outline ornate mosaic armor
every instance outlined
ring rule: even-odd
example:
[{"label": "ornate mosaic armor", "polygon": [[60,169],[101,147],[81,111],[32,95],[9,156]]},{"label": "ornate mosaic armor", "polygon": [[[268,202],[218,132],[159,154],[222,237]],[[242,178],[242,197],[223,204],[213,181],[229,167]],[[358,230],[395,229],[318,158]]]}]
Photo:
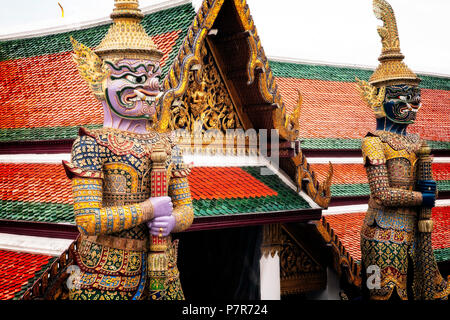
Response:
[{"label": "ornate mosaic armor", "polygon": [[[149,231],[145,221],[149,220],[145,202],[150,196],[151,187],[150,174],[152,167],[150,157],[154,144],[164,144],[167,155],[166,166],[169,178],[168,190],[174,206],[173,215],[176,221],[174,232],[184,231],[193,221],[193,212],[187,177],[189,170],[182,165],[180,156],[169,135],[152,132],[148,134],[135,134],[119,130],[105,128],[91,131],[81,129],[79,138],[75,141],[72,151],[72,161],[64,163],[67,174],[72,179],[73,189],[75,219],[81,234],[78,240],[78,248],[76,258],[81,273],[77,289],[71,291],[71,299],[143,299],[147,296],[146,284],[148,279],[146,266],[149,243]],[[176,242],[170,243],[167,254],[170,261],[169,269],[170,277],[166,298],[178,299],[183,297],[176,265]]]},{"label": "ornate mosaic armor", "polygon": [[116,299],[183,299],[177,266],[177,241],[172,242],[170,233],[186,230],[193,222],[193,210],[187,177],[189,170],[182,165],[180,153],[169,133],[157,132],[158,123],[166,112],[155,107],[162,92],[159,82],[161,74],[160,61],[163,55],[140,23],[144,16],[140,10],[137,0],[116,0],[111,17],[113,22],[100,44],[93,50],[71,38],[74,49],[73,57],[80,73],[103,106],[104,114],[103,128],[95,130],[82,129],[73,145],[71,162],[63,162],[68,176],[72,178],[75,220],[81,235],[77,241],[76,262],[81,271],[70,291],[70,298],[75,300]]},{"label": "ornate mosaic armor", "polygon": [[414,242],[416,230],[418,206],[422,203],[422,193],[415,191],[417,153],[421,145],[420,139],[416,136],[402,136],[398,134],[384,131],[377,131],[368,134],[363,140],[362,147],[363,158],[366,166],[371,194],[368,209],[361,232],[361,246],[364,268],[375,264],[380,268],[381,276],[381,288],[371,290],[371,296],[380,299],[389,298],[396,287],[399,297],[407,299],[407,284],[408,260],[414,261],[415,251],[416,246]]}]

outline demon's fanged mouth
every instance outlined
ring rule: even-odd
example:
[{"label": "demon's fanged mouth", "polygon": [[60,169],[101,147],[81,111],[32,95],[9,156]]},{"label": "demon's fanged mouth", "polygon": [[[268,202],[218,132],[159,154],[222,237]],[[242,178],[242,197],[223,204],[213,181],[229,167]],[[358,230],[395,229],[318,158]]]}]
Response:
[{"label": "demon's fanged mouth", "polygon": [[[130,88],[124,88],[124,89],[117,93],[119,100],[123,106],[127,108],[134,107],[134,103],[138,101],[142,101],[147,103],[148,104],[152,104],[160,97],[162,93],[160,92],[151,92],[141,88],[134,89]],[[126,90],[131,90],[129,89],[133,90],[133,91],[123,94],[122,93]]]}]

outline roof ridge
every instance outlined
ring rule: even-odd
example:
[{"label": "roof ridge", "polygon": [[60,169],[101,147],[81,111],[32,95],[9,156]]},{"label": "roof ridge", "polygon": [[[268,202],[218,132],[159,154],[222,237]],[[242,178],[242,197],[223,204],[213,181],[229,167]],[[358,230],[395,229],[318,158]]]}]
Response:
[{"label": "roof ridge", "polygon": [[[60,27],[59,26],[19,32],[10,34],[0,35],[0,41],[6,41],[28,39],[63,33],[72,31],[76,30],[80,30],[87,29],[111,23],[113,21],[109,16],[101,18],[68,24],[64,25]],[[192,5],[191,0],[166,0],[166,1],[141,8],[142,13],[146,15],[172,8],[190,3]]]}]

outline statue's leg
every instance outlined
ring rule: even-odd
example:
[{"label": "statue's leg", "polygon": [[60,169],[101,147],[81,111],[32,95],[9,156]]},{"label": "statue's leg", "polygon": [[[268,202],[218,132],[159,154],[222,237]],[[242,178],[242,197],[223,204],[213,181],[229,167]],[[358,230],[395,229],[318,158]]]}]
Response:
[{"label": "statue's leg", "polygon": [[[367,273],[365,279],[367,280],[362,285],[366,287],[370,299],[377,300],[387,300],[391,298],[394,292],[401,300],[407,300],[407,280],[408,256],[407,252],[408,246],[406,239],[408,236],[405,231],[381,228],[375,224],[371,226],[364,225],[361,234],[361,242],[362,262],[365,268],[362,273]],[[402,240],[397,242],[390,241],[395,239]]]},{"label": "statue's leg", "polygon": [[183,300],[185,299],[180,280],[180,275],[177,264],[178,240],[174,240],[168,250],[167,254],[169,258],[168,281],[165,296],[165,300]]}]

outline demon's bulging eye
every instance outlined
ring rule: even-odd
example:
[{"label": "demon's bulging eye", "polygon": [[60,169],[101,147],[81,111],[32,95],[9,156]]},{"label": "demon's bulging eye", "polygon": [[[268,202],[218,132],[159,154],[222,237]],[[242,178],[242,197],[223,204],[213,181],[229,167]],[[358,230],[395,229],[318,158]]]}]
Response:
[{"label": "demon's bulging eye", "polygon": [[125,80],[126,79],[130,82],[136,84],[141,84],[145,83],[146,79],[147,79],[145,75],[137,76],[131,75],[129,74],[125,76]]}]

